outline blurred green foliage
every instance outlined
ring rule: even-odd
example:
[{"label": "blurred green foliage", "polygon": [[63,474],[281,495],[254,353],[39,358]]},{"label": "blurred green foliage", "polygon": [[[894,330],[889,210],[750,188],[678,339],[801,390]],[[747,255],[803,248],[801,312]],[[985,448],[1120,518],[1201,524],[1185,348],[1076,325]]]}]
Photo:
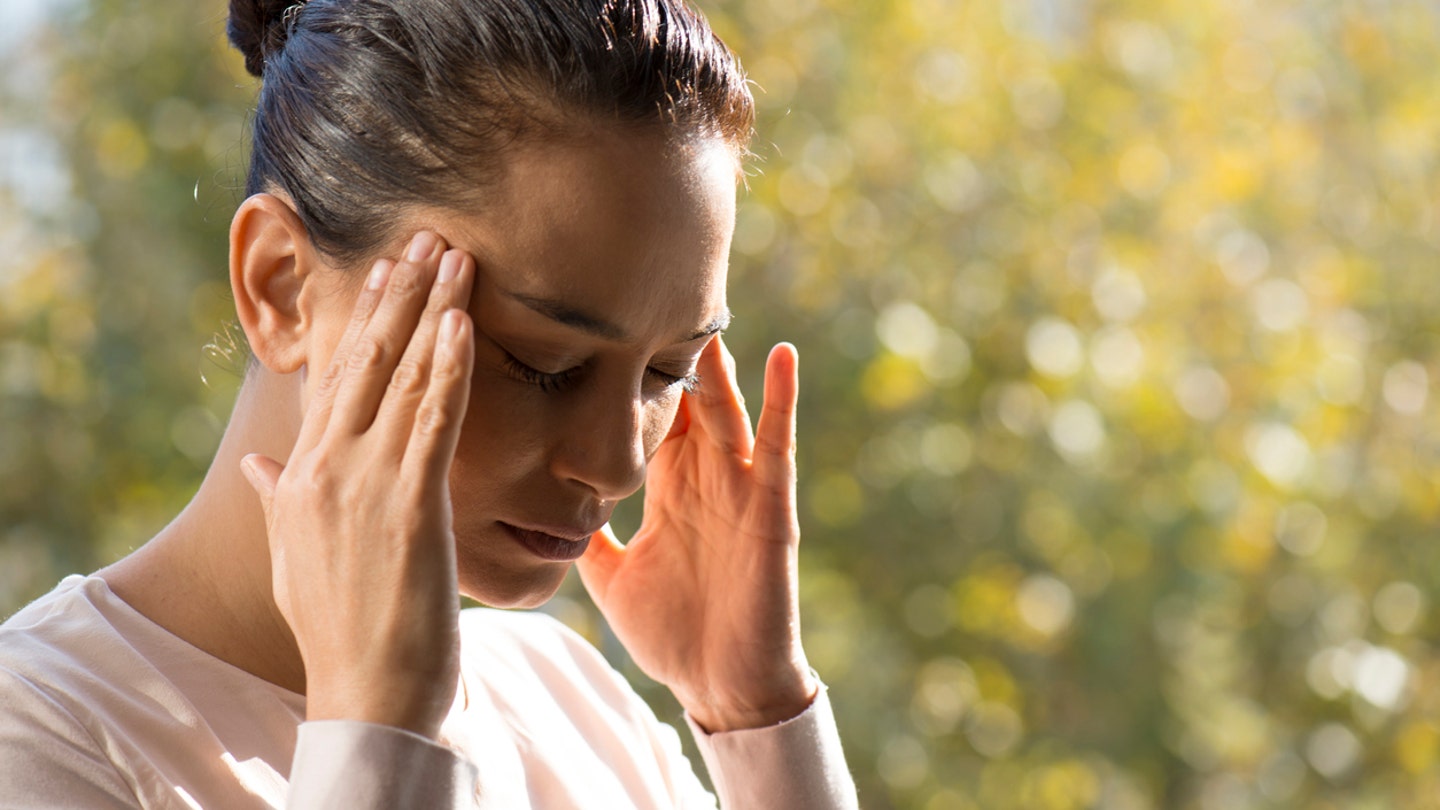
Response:
[{"label": "blurred green foliage", "polygon": [[[866,808],[1372,808],[1440,806],[1440,652],[1434,650],[1440,419],[1429,395],[1440,366],[1440,169],[1440,10],[1432,3],[1380,0],[1159,2],[1024,0],[1003,3],[713,0],[704,7],[752,72],[760,107],[758,157],[742,201],[734,251],[731,342],[752,392],[768,345],[787,338],[802,349],[803,590],[808,654],[831,687]],[[205,471],[239,378],[227,331],[226,230],[242,184],[244,120],[256,87],[223,44],[223,3],[6,0],[0,25],[0,614],[140,544],[181,507]],[[579,588],[569,587],[550,608],[615,652]]]}]

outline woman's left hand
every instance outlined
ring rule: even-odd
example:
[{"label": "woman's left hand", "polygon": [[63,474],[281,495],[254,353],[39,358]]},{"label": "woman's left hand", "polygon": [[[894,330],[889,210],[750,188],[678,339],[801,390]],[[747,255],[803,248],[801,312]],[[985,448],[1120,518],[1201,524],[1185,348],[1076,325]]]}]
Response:
[{"label": "woman's left hand", "polygon": [[683,396],[674,423],[649,464],[641,529],[622,547],[607,528],[595,536],[579,567],[585,586],[636,663],[646,674],[669,687],[692,717],[709,732],[766,726],[797,716],[809,706],[818,689],[802,650],[799,632],[797,556],[800,537],[796,508],[795,419],[798,390],[798,358],[793,345],[781,344],[771,351],[766,367],[763,409],[754,436],[735,377],[733,359],[718,336],[705,348],[699,361],[700,387]]}]

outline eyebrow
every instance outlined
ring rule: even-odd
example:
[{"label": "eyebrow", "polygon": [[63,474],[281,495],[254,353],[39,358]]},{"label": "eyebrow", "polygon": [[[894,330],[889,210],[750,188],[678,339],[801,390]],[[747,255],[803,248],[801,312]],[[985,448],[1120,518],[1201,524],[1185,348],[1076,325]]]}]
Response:
[{"label": "eyebrow", "polygon": [[[560,301],[506,290],[502,290],[506,296],[559,323],[601,338],[618,342],[628,341],[628,334],[620,326]],[[727,307],[705,326],[680,342],[691,342],[717,334],[728,327],[732,319],[732,312]]]}]

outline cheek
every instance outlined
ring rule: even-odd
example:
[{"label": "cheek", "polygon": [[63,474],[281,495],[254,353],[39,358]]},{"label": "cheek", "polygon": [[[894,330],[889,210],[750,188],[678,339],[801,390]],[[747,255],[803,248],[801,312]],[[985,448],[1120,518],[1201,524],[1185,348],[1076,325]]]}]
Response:
[{"label": "cheek", "polygon": [[526,477],[544,453],[546,420],[525,398],[516,396],[510,386],[485,385],[477,368],[474,387],[467,408],[457,447],[454,470],[475,493],[503,487],[505,483]]},{"label": "cheek", "polygon": [[642,428],[642,440],[645,458],[648,462],[658,450],[659,446],[674,428],[682,432],[688,424],[688,418],[681,408],[682,395],[678,393],[653,400],[645,406]]}]

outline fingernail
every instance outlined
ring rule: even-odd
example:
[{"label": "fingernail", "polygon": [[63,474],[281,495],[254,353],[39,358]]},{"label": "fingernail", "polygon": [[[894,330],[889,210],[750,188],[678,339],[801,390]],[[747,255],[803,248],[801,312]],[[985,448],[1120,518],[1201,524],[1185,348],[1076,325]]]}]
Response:
[{"label": "fingernail", "polygon": [[436,243],[436,235],[427,231],[421,231],[413,237],[406,259],[411,262],[419,262],[426,258],[432,253]]},{"label": "fingernail", "polygon": [[462,254],[458,251],[447,251],[442,257],[438,276],[437,283],[442,284],[446,283],[454,279],[458,275],[462,260]]},{"label": "fingernail", "polygon": [[389,261],[381,260],[376,262],[367,280],[367,289],[376,290],[384,286],[387,281],[393,266]]},{"label": "fingernail", "polygon": [[243,474],[253,483],[256,479],[254,464],[249,454],[241,459],[240,466]]}]

